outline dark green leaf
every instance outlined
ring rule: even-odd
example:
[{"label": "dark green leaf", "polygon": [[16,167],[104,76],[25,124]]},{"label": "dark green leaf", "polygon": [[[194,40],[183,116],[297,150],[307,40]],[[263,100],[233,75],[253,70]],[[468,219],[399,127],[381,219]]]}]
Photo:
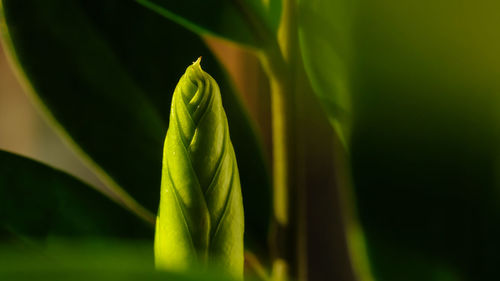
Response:
[{"label": "dark green leaf", "polygon": [[281,9],[281,1],[277,0],[266,1],[267,4],[259,0],[228,0],[224,1],[210,0],[190,0],[180,1],[158,0],[135,0],[161,15],[186,27],[199,34],[207,34],[219,36],[240,43],[253,46],[260,46],[267,40],[276,33],[279,24]]},{"label": "dark green leaf", "polygon": [[29,238],[42,239],[52,236],[81,237],[152,238],[152,228],[129,211],[112,201],[107,197],[91,187],[64,173],[29,159],[0,150],[0,234],[12,238]]},{"label": "dark green leaf", "polygon": [[347,145],[349,139],[351,120],[351,88],[349,75],[352,51],[352,34],[351,30],[354,1],[308,0],[300,0],[298,9],[299,19],[299,41],[306,71],[315,92],[327,113],[330,121],[342,141]]},{"label": "dark green leaf", "polygon": [[245,215],[248,236],[261,245],[265,244],[270,211],[270,192],[267,172],[256,136],[235,92],[225,74],[198,36],[131,1],[73,1],[55,0],[50,2],[35,0],[20,1],[12,0],[3,0],[3,33],[10,50],[36,96],[86,154],[118,184],[113,187],[121,186],[149,210],[156,211],[159,202],[162,152],[163,142],[167,128],[171,97],[179,76],[192,61],[201,55],[207,70],[219,81],[231,131],[231,135],[240,167],[245,209]]}]

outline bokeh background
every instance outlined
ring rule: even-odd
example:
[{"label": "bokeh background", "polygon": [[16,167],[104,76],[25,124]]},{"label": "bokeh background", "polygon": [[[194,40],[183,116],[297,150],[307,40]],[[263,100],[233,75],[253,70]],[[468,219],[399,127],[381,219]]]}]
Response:
[{"label": "bokeh background", "polygon": [[[331,36],[336,32],[349,38],[349,89],[352,96],[353,119],[349,153],[357,212],[364,231],[373,274],[377,280],[434,281],[470,281],[497,280],[500,246],[500,3],[491,0],[463,1],[438,0],[413,2],[389,0],[377,1],[359,1],[355,16],[330,3],[310,0],[303,19],[314,21],[312,36],[327,46],[318,52],[312,45],[311,52],[326,84],[339,74],[325,62],[342,60],[343,37]],[[101,185],[96,178],[43,120],[29,101],[8,65],[3,51],[0,58],[0,148],[32,157],[69,172],[95,185]],[[212,39],[206,39],[228,67],[242,93],[248,109],[263,137],[266,151],[269,156],[269,118],[268,85],[255,57]],[[348,272],[342,275],[341,263],[346,261],[332,254],[326,258],[318,253],[315,269],[338,274],[340,280],[352,280]],[[329,226],[336,233],[342,225],[333,223],[332,214],[312,204],[316,218],[309,221],[319,232]],[[314,195],[325,206],[339,201],[336,193],[325,191],[318,183]],[[325,246],[332,236],[324,235],[316,243],[316,248],[324,248],[324,252],[336,253],[334,247]],[[311,168],[317,171],[330,171],[331,167],[318,162]],[[326,8],[315,11],[314,3],[323,3]],[[345,15],[336,21],[330,22],[333,15]],[[344,21],[349,22],[349,28],[343,29]],[[331,144],[327,138],[324,145]],[[323,148],[317,147],[319,155]]]}]

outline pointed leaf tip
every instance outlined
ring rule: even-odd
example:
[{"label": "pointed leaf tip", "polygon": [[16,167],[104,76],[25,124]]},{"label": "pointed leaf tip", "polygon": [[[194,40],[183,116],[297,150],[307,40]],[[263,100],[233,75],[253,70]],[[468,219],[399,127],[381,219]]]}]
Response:
[{"label": "pointed leaf tip", "polygon": [[202,57],[201,55],[194,63],[193,61],[193,65],[201,65],[201,61]]}]

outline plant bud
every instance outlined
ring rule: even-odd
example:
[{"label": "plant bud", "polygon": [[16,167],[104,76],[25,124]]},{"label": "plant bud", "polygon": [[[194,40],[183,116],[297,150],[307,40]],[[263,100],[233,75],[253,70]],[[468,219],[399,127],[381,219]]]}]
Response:
[{"label": "plant bud", "polygon": [[177,84],[172,100],[169,126],[164,147],[160,205],[156,223],[155,246],[155,260],[157,268],[169,270],[186,270],[196,267],[213,267],[224,270],[235,277],[242,278],[243,272],[243,240],[244,224],[243,207],[239,175],[233,147],[230,139],[227,119],[223,108],[219,87],[213,78],[201,69],[200,58],[188,68]]}]

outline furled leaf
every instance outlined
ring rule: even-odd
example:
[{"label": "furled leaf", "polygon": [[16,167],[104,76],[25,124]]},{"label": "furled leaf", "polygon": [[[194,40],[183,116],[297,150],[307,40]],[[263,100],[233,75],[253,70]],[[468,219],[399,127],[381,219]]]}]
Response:
[{"label": "furled leaf", "polygon": [[[23,78],[27,79],[31,94],[42,104],[47,114],[58,122],[71,138],[97,166],[105,181],[115,187],[120,186],[150,211],[156,211],[159,202],[162,146],[168,122],[168,109],[171,99],[171,94],[187,62],[202,54],[206,66],[218,81],[222,91],[222,97],[232,131],[231,135],[241,170],[241,181],[246,205],[247,235],[256,245],[266,246],[270,209],[270,192],[268,175],[256,136],[241,104],[229,80],[199,37],[132,1],[111,0],[103,1],[76,1],[54,0],[49,2],[40,0],[2,0],[2,29],[7,49],[11,52]],[[117,195],[124,194],[118,189]]]},{"label": "furled leaf", "polygon": [[298,5],[299,25],[299,41],[306,71],[315,92],[329,117],[330,122],[337,132],[342,141],[347,144],[349,139],[351,122],[351,89],[350,78],[352,47],[352,26],[354,1],[308,0],[300,0]]},{"label": "furled leaf", "polygon": [[200,34],[209,34],[219,36],[240,43],[253,46],[261,46],[267,40],[276,33],[279,24],[281,9],[281,1],[277,0],[264,1],[260,0],[231,0],[227,1],[207,0],[188,0],[182,1],[154,0],[135,0],[143,5],[160,14]]},{"label": "furled leaf", "polygon": [[172,102],[170,123],[165,142],[162,179],[161,201],[157,221],[155,243],[156,267],[173,270],[185,270],[198,265],[222,268],[234,276],[241,278],[243,273],[243,232],[244,226],[243,209],[238,169],[234,152],[230,138],[226,116],[222,105],[219,87],[213,78],[202,70],[199,59],[193,65],[189,66],[176,87]]},{"label": "furled leaf", "polygon": [[26,238],[43,239],[53,236],[80,237],[152,238],[152,228],[129,211],[114,202],[93,188],[66,174],[29,159],[0,150],[0,236],[9,239],[22,237]]}]

